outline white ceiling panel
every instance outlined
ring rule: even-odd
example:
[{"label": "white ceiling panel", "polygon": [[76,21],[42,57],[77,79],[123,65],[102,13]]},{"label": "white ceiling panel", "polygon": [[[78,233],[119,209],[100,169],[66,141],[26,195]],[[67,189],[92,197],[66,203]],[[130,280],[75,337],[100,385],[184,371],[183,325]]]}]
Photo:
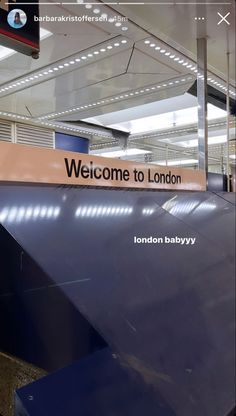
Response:
[{"label": "white ceiling panel", "polygon": [[[2,96],[11,95],[21,90],[26,90],[35,86],[49,80],[53,80],[63,76],[65,74],[70,74],[77,73],[80,69],[89,66],[91,69],[91,64],[106,60],[124,51],[130,50],[130,42],[126,39],[121,37],[117,37],[112,40],[94,45],[93,47],[58,61],[52,65],[47,66],[10,82],[2,85],[0,88],[0,95]],[[111,74],[113,70],[113,59],[108,62],[107,60],[105,66],[107,67],[105,72]],[[130,53],[122,57],[121,58],[121,62],[126,69]],[[94,80],[96,72],[95,71],[93,78]],[[119,65],[117,69],[119,69]]]},{"label": "white ceiling panel", "polygon": [[[183,95],[191,86],[191,80],[182,84],[180,84],[166,88],[157,92],[151,92],[151,90],[148,86],[149,92],[140,96],[135,94],[131,97],[125,97],[125,92],[131,90],[128,89],[122,93],[120,100],[115,100],[111,103],[108,103],[101,106],[97,106],[94,108],[90,108],[79,112],[72,115],[61,115],[58,120],[70,121],[77,120],[86,119],[90,117],[95,117],[103,114],[107,114],[119,111],[125,109],[135,108],[136,106],[140,106],[141,104],[145,104],[163,100],[172,97],[179,95]],[[129,84],[129,79],[127,75],[123,77],[127,80],[126,84]],[[116,96],[120,98],[120,95]]]},{"label": "white ceiling panel", "polygon": [[166,113],[172,111],[176,111],[182,109],[189,108],[197,105],[197,98],[187,93],[186,94],[177,96],[146,104],[141,105],[127,109],[125,109],[111,113],[110,113],[89,119],[83,120],[92,123],[98,123],[101,125],[106,126],[117,123],[122,123],[126,122],[143,117],[151,116]]},{"label": "white ceiling panel", "polygon": [[[208,66],[215,72],[224,79],[226,79],[226,53],[230,51],[231,55],[230,75],[232,83],[235,83],[235,1],[224,4],[218,4],[214,2],[201,3],[197,5],[191,2],[190,3],[171,5],[164,1],[163,4],[152,4],[135,6],[135,0],[131,0],[125,6],[119,5],[113,5],[114,8],[126,14],[129,20],[144,28],[148,32],[163,40],[190,58],[196,59],[196,37],[207,36],[208,40]],[[219,25],[220,18],[218,12],[224,16],[229,12],[228,20],[230,24],[224,22]],[[204,20],[198,21],[194,20],[196,16],[204,17]],[[148,3],[148,0],[144,0],[143,3]]]},{"label": "white ceiling panel", "polygon": [[[174,75],[178,75],[181,73],[186,73],[186,71],[183,71],[182,68],[178,68],[174,69],[169,66],[169,62],[162,62],[156,58],[159,57],[149,55],[145,49],[141,50],[137,49],[135,45],[132,55],[131,59],[129,63],[128,72],[130,73],[137,74],[142,73],[147,75],[151,75],[162,74],[173,76]],[[138,44],[137,47],[138,49]]]},{"label": "white ceiling panel", "polygon": [[[15,54],[4,60],[0,61],[1,70],[0,73],[0,85],[10,81],[56,62],[66,57],[89,48],[97,44],[110,39],[113,36],[109,36],[103,32],[94,27],[88,27],[89,33],[88,35],[85,34],[83,29],[78,25],[77,34],[72,36],[70,33],[62,34],[64,33],[57,33],[54,28],[53,36],[42,41],[40,56],[38,60],[35,60],[29,57],[19,53]],[[47,30],[48,26],[46,26]]]}]

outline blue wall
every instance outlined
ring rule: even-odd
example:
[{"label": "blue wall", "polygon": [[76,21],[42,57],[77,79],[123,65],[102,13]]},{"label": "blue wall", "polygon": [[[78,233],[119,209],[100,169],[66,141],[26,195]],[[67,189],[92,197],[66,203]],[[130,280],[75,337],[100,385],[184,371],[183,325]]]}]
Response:
[{"label": "blue wall", "polygon": [[208,172],[207,179],[207,190],[214,192],[219,192],[223,191],[226,192],[227,190],[227,176],[224,174],[220,174],[216,173]]},{"label": "blue wall", "polygon": [[55,135],[55,148],[58,149],[82,153],[86,153],[86,155],[89,151],[89,140],[85,138],[80,137],[61,133],[56,132]]},{"label": "blue wall", "polygon": [[108,345],[91,325],[80,313],[61,290],[37,264],[34,260],[14,239],[0,223],[0,226],[0,316],[1,327],[0,334],[0,350],[11,354],[48,371],[53,371],[80,359]]}]

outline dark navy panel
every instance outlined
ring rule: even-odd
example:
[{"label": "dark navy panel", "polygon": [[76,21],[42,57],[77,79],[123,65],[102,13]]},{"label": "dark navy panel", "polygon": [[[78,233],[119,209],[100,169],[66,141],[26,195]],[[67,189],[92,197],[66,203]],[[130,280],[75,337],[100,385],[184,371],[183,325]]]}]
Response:
[{"label": "dark navy panel", "polygon": [[209,172],[208,171],[207,182],[207,187],[208,191],[212,191],[219,192],[227,191],[227,176],[228,175]]},{"label": "dark navy panel", "polygon": [[74,152],[85,153],[87,154],[89,151],[89,140],[85,138],[80,137],[56,132],[55,135],[55,148]]},{"label": "dark navy panel", "polygon": [[62,291],[22,248],[0,224],[0,262],[1,266],[0,293],[0,315],[1,319],[0,342],[0,350],[9,353],[48,371],[52,371],[65,366],[93,352],[106,346],[105,342],[71,302]]},{"label": "dark navy panel", "polygon": [[31,384],[17,391],[16,398],[16,409],[15,416],[55,416],[129,416],[133,415],[138,416],[175,416],[175,414],[154,388],[150,389],[148,385],[144,382],[137,372],[125,368],[120,365],[119,359],[113,356],[108,348],[80,361],[80,362]]},{"label": "dark navy panel", "polygon": [[[73,305],[92,323],[114,350],[118,351],[124,363],[138,372],[149,388],[157,389],[176,414],[182,416],[223,416],[234,406],[234,319],[235,301],[234,274],[235,270],[234,229],[235,206],[223,196],[208,192],[158,192],[105,190],[27,186],[5,186],[0,189],[0,213],[3,224],[60,288]],[[134,244],[134,237],[181,237],[196,238],[196,245],[152,244]],[[28,282],[29,289],[34,285]]]}]

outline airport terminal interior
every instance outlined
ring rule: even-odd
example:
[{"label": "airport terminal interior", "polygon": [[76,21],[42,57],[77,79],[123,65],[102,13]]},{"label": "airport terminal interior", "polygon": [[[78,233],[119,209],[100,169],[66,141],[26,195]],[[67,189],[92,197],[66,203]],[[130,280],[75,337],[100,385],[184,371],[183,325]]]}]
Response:
[{"label": "airport terminal interior", "polygon": [[11,1],[0,0],[0,412],[0,416],[236,416],[235,399],[235,202],[236,180],[235,130],[236,100],[235,63],[235,1],[229,1],[107,1]]}]

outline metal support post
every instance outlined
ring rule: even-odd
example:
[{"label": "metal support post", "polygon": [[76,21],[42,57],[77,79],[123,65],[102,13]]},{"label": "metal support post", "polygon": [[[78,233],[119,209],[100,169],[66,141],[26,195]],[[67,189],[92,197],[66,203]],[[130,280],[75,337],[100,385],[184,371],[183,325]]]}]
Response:
[{"label": "metal support post", "polygon": [[204,170],[207,175],[208,171],[208,132],[207,109],[207,38],[198,38],[197,41],[197,61],[198,65],[197,86],[198,110],[198,156],[199,162],[198,166],[200,170]]},{"label": "metal support post", "polygon": [[229,63],[230,55],[228,51],[227,54],[227,90],[226,101],[227,123],[226,121],[227,127],[227,133],[226,152],[226,165],[227,185],[227,191],[230,192],[230,173],[229,154],[229,150],[230,130],[230,108],[229,89]]}]

